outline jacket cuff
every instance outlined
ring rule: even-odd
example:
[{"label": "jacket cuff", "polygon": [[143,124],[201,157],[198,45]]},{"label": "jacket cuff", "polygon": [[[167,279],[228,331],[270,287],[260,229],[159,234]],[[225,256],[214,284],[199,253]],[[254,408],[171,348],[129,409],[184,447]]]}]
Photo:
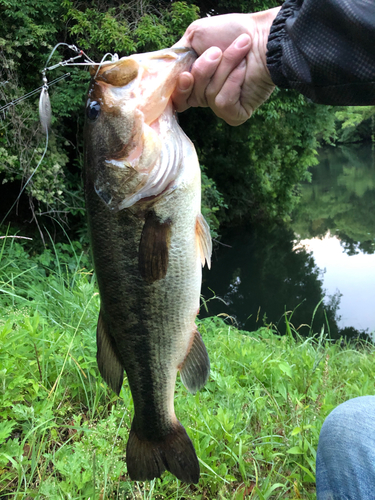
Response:
[{"label": "jacket cuff", "polygon": [[271,27],[267,45],[267,66],[272,80],[277,87],[290,88],[288,80],[284,75],[282,71],[282,58],[283,52],[282,47],[282,43],[288,36],[285,28],[285,24],[287,20],[295,15],[299,10],[304,0],[286,0],[282,6]]}]

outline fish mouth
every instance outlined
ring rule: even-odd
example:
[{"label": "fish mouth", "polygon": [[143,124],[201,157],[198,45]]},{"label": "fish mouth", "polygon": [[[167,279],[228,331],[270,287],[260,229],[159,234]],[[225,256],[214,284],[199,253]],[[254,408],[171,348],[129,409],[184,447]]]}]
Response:
[{"label": "fish mouth", "polygon": [[109,61],[91,67],[90,71],[93,77],[91,87],[91,97],[100,103],[103,110],[112,115],[119,112],[120,108],[125,112],[125,107],[135,108],[143,114],[145,123],[150,124],[160,116],[167,107],[176,85],[179,74],[190,70],[192,65],[198,56],[194,50],[188,47],[173,47],[167,49],[124,57],[114,62]]},{"label": "fish mouth", "polygon": [[157,51],[141,54],[138,56],[147,56],[151,59],[161,59],[168,58],[177,59],[181,57],[188,56],[193,56],[195,60],[199,55],[190,47],[181,46],[183,47],[175,47],[164,49]]},{"label": "fish mouth", "polygon": [[[190,71],[192,65],[198,56],[196,52],[190,47],[171,47],[173,48],[162,49],[158,51],[150,52],[123,57],[116,61],[105,61],[99,64],[92,65],[90,68],[90,75],[96,80],[103,81],[111,84],[115,86],[123,86],[137,76],[137,68],[140,66],[147,66],[155,62],[162,61],[169,62],[174,62],[177,67],[183,67],[182,71]],[[121,72],[123,74],[122,78],[117,77]]]},{"label": "fish mouth", "polygon": [[[175,130],[176,121],[172,99],[172,95],[180,73],[189,69],[197,57],[196,52],[187,47],[175,47],[168,49],[125,57],[115,62],[109,62],[92,67],[93,77],[88,99],[99,104],[101,115],[99,125],[112,131],[116,137],[115,145],[106,155],[106,172],[114,171],[114,177],[122,170],[129,172],[135,172],[137,181],[125,194],[111,196],[105,181],[98,180],[96,187],[97,193],[108,206],[115,211],[130,207],[142,199],[153,200],[157,196],[164,195],[172,189],[182,163],[182,149],[180,136]],[[109,141],[115,142],[112,136]]]}]

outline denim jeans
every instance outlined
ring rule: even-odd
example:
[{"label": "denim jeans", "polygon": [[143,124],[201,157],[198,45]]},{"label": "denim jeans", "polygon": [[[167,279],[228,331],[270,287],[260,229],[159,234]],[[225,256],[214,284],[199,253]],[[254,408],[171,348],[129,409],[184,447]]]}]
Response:
[{"label": "denim jeans", "polygon": [[375,396],[365,396],[350,400],[338,406],[327,418],[324,423],[320,434],[316,462],[316,476],[317,500],[375,500]]}]

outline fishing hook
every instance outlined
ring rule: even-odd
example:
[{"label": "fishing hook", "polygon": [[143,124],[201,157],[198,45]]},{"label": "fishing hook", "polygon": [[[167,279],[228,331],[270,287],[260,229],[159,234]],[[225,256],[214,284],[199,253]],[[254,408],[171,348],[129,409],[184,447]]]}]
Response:
[{"label": "fishing hook", "polygon": [[105,59],[108,55],[111,56],[112,62],[117,62],[119,58],[117,53],[113,54],[109,53],[106,53],[102,58],[102,59],[99,64],[94,78],[96,79],[98,73],[101,67],[105,60]]}]

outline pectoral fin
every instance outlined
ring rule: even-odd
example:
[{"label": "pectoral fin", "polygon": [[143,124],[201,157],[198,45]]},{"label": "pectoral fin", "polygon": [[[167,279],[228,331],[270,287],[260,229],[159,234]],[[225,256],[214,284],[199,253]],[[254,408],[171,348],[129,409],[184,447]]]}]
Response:
[{"label": "pectoral fin", "polygon": [[196,221],[196,235],[201,258],[202,266],[203,267],[206,260],[209,270],[211,266],[212,241],[209,227],[207,223],[202,214],[198,214]]},{"label": "pectoral fin", "polygon": [[139,248],[139,270],[143,279],[148,283],[152,283],[157,280],[164,278],[167,272],[169,260],[169,249],[171,229],[171,221],[169,220],[162,222],[158,219],[154,212],[150,212],[146,218],[141,237]]},{"label": "pectoral fin", "polygon": [[185,359],[180,368],[180,373],[181,379],[185,387],[192,393],[197,392],[200,388],[204,386],[208,379],[210,371],[210,363],[207,351],[205,345],[199,332],[195,329],[191,345]]},{"label": "pectoral fin", "polygon": [[112,340],[107,331],[102,312],[100,310],[97,327],[97,362],[100,373],[104,380],[112,389],[115,392],[119,395],[122,386],[124,370],[115,352]]}]

